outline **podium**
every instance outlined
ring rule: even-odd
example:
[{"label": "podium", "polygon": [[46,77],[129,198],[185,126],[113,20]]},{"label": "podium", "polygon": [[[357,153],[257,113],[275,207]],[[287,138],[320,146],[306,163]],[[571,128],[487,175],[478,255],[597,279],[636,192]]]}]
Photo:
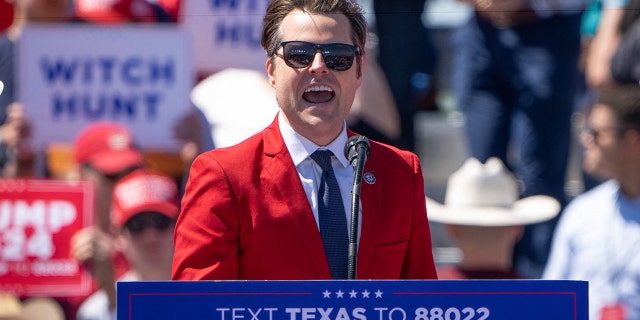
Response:
[{"label": "podium", "polygon": [[584,281],[546,280],[351,280],[323,281],[169,281],[147,282],[117,282],[117,315],[119,320],[161,319],[258,320],[466,320],[537,319],[588,320],[588,283]]}]

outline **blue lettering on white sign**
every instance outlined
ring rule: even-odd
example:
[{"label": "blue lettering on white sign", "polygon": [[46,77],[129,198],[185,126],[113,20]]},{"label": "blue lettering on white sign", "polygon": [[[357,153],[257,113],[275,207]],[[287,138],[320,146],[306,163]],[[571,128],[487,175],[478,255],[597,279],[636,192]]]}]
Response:
[{"label": "blue lettering on white sign", "polygon": [[128,86],[160,85],[163,81],[165,85],[174,85],[176,76],[174,58],[170,57],[165,59],[149,58],[138,56],[124,58],[112,57],[82,58],[68,59],[59,58],[51,59],[45,57],[40,60],[40,66],[44,78],[48,83],[77,84],[89,85],[96,84],[111,84],[115,82],[120,82]]},{"label": "blue lettering on white sign", "polygon": [[[240,0],[210,0],[210,7],[217,10],[224,9],[235,10],[239,9],[242,5],[248,11],[257,12],[263,14],[266,7],[270,0],[244,0],[246,1]],[[258,6],[260,2],[262,2],[262,6]]]},{"label": "blue lettering on white sign", "polygon": [[214,46],[218,48],[223,45],[233,48],[244,47],[253,50],[260,50],[260,45],[262,26],[262,17],[267,6],[270,0],[210,0],[209,4],[211,12],[215,17],[213,24],[212,35]]},{"label": "blue lettering on white sign", "polygon": [[141,82],[142,77],[139,71],[142,63],[142,59],[138,57],[134,57],[125,61],[123,64],[122,71],[123,79],[122,77],[123,82],[129,85],[140,85],[142,81]]},{"label": "blue lettering on white sign", "polygon": [[156,85],[159,81],[165,80],[166,84],[174,84],[176,76],[175,73],[176,68],[174,59],[172,57],[163,63],[155,60],[154,58],[149,63],[149,84]]},{"label": "blue lettering on white sign", "polygon": [[[70,82],[76,72],[77,66],[77,61],[68,64],[58,63],[50,63],[47,59],[42,59],[40,65],[44,74],[44,78],[50,82],[52,82],[60,77],[65,82]],[[85,76],[87,75],[85,72]]]},{"label": "blue lettering on white sign", "polygon": [[261,26],[256,23],[245,22],[243,23],[239,21],[227,23],[221,22],[217,24],[216,29],[214,42],[219,44],[227,42],[233,45],[245,45],[250,48],[255,49],[260,48],[260,34]]},{"label": "blue lettering on white sign", "polygon": [[211,0],[210,3],[213,8],[217,8],[226,7],[233,9],[236,9],[239,1],[237,0]]},{"label": "blue lettering on white sign", "polygon": [[73,120],[79,117],[91,120],[107,119],[118,120],[133,120],[143,118],[146,120],[153,120],[157,117],[158,111],[158,106],[161,101],[161,93],[155,92],[145,92],[134,94],[124,94],[113,92],[96,94],[79,93],[64,95],[58,93],[53,95],[52,100],[52,104],[53,108],[52,113],[53,118],[58,119],[65,116]]}]

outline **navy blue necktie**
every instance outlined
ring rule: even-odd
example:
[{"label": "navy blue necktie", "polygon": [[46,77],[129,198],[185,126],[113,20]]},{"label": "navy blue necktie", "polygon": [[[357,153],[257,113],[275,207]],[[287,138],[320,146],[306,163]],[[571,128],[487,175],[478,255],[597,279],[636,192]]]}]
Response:
[{"label": "navy blue necktie", "polygon": [[328,150],[317,150],[310,156],[323,170],[319,187],[318,200],[318,210],[320,229],[322,240],[333,279],[347,279],[348,252],[348,233],[346,217],[343,202],[337,181],[331,163],[332,152]]}]

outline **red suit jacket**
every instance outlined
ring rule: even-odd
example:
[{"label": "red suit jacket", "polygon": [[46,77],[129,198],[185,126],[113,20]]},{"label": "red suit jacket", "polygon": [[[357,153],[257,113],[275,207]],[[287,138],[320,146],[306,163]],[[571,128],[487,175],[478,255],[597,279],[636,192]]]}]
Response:
[{"label": "red suit jacket", "polygon": [[[318,227],[293,162],[280,133],[277,119],[263,131],[233,147],[212,150],[198,156],[192,165],[175,232],[175,249],[172,274],[173,280],[301,280],[332,279]],[[427,220],[423,178],[418,158],[415,154],[371,141],[370,156],[366,162],[364,172],[373,174],[375,181],[371,184],[363,182],[361,189],[361,230],[356,267],[356,279],[437,279],[432,252],[429,226]]]}]

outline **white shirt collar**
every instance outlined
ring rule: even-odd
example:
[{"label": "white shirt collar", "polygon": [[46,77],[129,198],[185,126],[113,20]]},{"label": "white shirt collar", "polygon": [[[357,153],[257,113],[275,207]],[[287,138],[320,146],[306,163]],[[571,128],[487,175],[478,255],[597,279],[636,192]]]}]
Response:
[{"label": "white shirt collar", "polygon": [[335,156],[343,167],[347,167],[349,165],[348,161],[344,155],[344,147],[348,139],[346,128],[346,123],[344,122],[340,133],[328,146],[319,146],[293,130],[293,128],[287,123],[281,111],[279,112],[278,117],[280,132],[287,148],[292,158],[294,165],[297,166],[314,152],[318,149],[326,149],[332,151]]}]

